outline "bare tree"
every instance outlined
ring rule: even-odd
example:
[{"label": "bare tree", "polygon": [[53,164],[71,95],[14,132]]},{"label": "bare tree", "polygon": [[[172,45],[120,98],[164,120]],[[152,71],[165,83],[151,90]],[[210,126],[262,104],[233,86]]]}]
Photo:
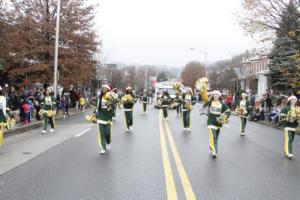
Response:
[{"label": "bare tree", "polygon": [[246,33],[252,36],[256,36],[263,41],[267,41],[274,38],[274,33],[284,31],[280,27],[280,25],[283,13],[287,6],[294,2],[291,0],[244,0],[242,3],[242,10],[238,12],[238,17],[240,25],[242,26]]}]

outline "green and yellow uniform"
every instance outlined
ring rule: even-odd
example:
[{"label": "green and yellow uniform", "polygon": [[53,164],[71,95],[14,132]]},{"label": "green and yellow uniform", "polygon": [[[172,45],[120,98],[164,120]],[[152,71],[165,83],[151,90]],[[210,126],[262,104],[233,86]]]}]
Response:
[{"label": "green and yellow uniform", "polygon": [[143,93],[143,94],[140,99],[141,102],[143,107],[143,112],[145,113],[147,109],[147,105],[149,104],[149,98],[147,94],[148,93]]},{"label": "green and yellow uniform", "polygon": [[218,100],[213,100],[208,103],[209,108],[208,109],[208,118],[207,122],[209,134],[209,142],[210,150],[212,154],[217,154],[218,152],[218,139],[222,125],[222,124],[218,122],[217,118],[221,116],[221,115],[225,115],[228,117],[229,117],[231,112],[227,105],[222,102]]},{"label": "green and yellow uniform", "polygon": [[112,120],[115,104],[111,103],[112,100],[105,97],[105,95],[102,95],[102,97],[98,97],[97,102],[97,108],[95,112],[97,120],[98,126],[98,144],[101,149],[102,150],[106,151],[107,149],[107,145],[110,145],[112,141]]},{"label": "green and yellow uniform", "polygon": [[171,99],[169,95],[167,94],[163,94],[161,97],[163,111],[163,115],[165,119],[168,118],[168,108],[171,101]]},{"label": "green and yellow uniform", "polygon": [[177,103],[176,109],[177,115],[182,114],[182,95],[183,94],[177,93],[175,98],[175,102]]},{"label": "green and yellow uniform", "polygon": [[48,122],[50,123],[51,127],[51,129],[54,129],[55,127],[55,117],[54,117],[56,106],[56,101],[54,97],[52,96],[45,96],[42,101],[41,104],[41,112],[44,118],[43,123],[43,130],[46,131],[48,126]]},{"label": "green and yellow uniform", "polygon": [[192,124],[191,121],[191,113],[193,106],[194,105],[196,104],[196,100],[195,96],[187,94],[183,94],[182,99],[182,107],[183,119],[183,123],[185,130],[186,128],[191,129]]},{"label": "green and yellow uniform", "polygon": [[238,113],[240,117],[241,123],[241,135],[244,135],[245,134],[245,130],[247,122],[247,120],[250,110],[251,106],[250,108],[250,102],[247,100],[242,100],[238,103],[238,107],[237,109],[239,113]]},{"label": "green and yellow uniform", "polygon": [[[284,128],[285,133],[284,140],[284,151],[286,156],[288,156],[291,154],[293,154],[293,142],[294,140],[296,127],[299,125],[299,119],[296,118],[296,117],[293,119],[288,119],[287,115],[288,116],[291,113],[295,113],[298,108],[295,106],[288,105],[282,109],[280,115],[281,121]],[[282,120],[283,118],[286,120]]]},{"label": "green and yellow uniform", "polygon": [[133,108],[135,103],[134,96],[131,94],[126,94],[126,95],[122,97],[122,99],[125,115],[125,125],[127,130],[130,130],[133,125]]}]

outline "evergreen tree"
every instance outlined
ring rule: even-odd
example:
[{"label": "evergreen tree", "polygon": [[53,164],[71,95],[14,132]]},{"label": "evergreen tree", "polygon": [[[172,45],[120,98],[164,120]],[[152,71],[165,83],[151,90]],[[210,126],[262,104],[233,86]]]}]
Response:
[{"label": "evergreen tree", "polygon": [[159,73],[157,77],[157,81],[159,82],[168,81],[168,79],[167,75],[165,71],[163,71]]},{"label": "evergreen tree", "polygon": [[269,55],[270,60],[269,67],[270,71],[269,75],[271,84],[274,89],[278,89],[280,91],[291,91],[295,92],[300,89],[300,62],[299,58],[300,48],[300,42],[293,37],[290,33],[300,28],[299,19],[299,14],[296,9],[294,5],[288,5],[283,13],[280,25],[280,31],[276,32],[277,37],[274,43],[274,47]]}]

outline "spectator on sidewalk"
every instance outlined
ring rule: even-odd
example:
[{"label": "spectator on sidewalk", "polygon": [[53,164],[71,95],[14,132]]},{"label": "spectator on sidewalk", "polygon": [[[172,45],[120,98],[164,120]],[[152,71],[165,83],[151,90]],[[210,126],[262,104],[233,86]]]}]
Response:
[{"label": "spectator on sidewalk", "polygon": [[83,111],[83,108],[86,102],[84,97],[81,95],[80,96],[79,102],[80,106],[80,110]]},{"label": "spectator on sidewalk", "polygon": [[8,107],[11,111],[12,116],[13,116],[15,120],[16,118],[16,122],[20,122],[20,118],[18,116],[20,115],[21,105],[21,100],[17,92],[13,89],[11,89],[11,90],[8,101]]},{"label": "spectator on sidewalk", "polygon": [[5,84],[3,89],[4,95],[7,99],[8,96],[9,94],[9,88],[8,84]]},{"label": "spectator on sidewalk", "polygon": [[39,101],[35,99],[33,102],[35,110],[36,110],[36,117],[35,115],[36,119],[36,120],[40,121],[41,119],[41,115],[39,113],[41,108],[40,105]]},{"label": "spectator on sidewalk", "polygon": [[76,107],[76,103],[75,96],[76,94],[74,90],[72,89],[69,90],[70,105],[69,106],[73,108]]},{"label": "spectator on sidewalk", "polygon": [[34,108],[32,100],[33,100],[33,96],[32,98],[29,98],[27,102],[28,102],[29,107],[29,111],[28,122],[30,123],[31,122],[31,118],[33,113]]},{"label": "spectator on sidewalk", "polygon": [[238,104],[240,100],[239,97],[240,93],[238,92],[233,96],[233,99],[232,103],[234,104],[233,106],[234,110]]},{"label": "spectator on sidewalk", "polygon": [[41,102],[44,97],[41,91],[39,90],[38,89],[35,95],[35,98],[40,104]]},{"label": "spectator on sidewalk", "polygon": [[69,115],[69,112],[68,111],[71,101],[68,93],[64,93],[63,98],[62,96],[62,100],[61,102],[64,109],[64,116],[67,115]]},{"label": "spectator on sidewalk", "polygon": [[61,101],[60,94],[57,94],[56,99],[56,114],[58,115],[59,114],[59,110],[61,106]]},{"label": "spectator on sidewalk", "polygon": [[254,121],[260,121],[264,120],[265,116],[264,113],[265,115],[263,107],[261,106],[261,102],[258,102],[258,100],[255,104],[253,115],[251,116],[251,120]]},{"label": "spectator on sidewalk", "polygon": [[279,105],[274,106],[271,112],[269,113],[267,113],[267,117],[269,122],[275,121],[273,122],[277,125],[279,121],[279,116],[282,109],[282,104],[277,104]]},{"label": "spectator on sidewalk", "polygon": [[225,100],[225,104],[231,109],[233,98],[231,94],[230,93],[226,96]]},{"label": "spectator on sidewalk", "polygon": [[[4,93],[0,85],[0,123],[6,123],[6,96],[5,98]],[[0,130],[0,146],[2,145],[3,137],[5,128],[4,125],[1,125]]]},{"label": "spectator on sidewalk", "polygon": [[272,108],[272,100],[269,94],[268,93],[265,100],[267,111],[267,113],[270,113]]},{"label": "spectator on sidewalk", "polygon": [[252,93],[248,96],[250,96],[249,101],[250,105],[249,114],[250,119],[251,119],[254,111],[255,103],[255,98],[256,100],[255,95],[256,94]]},{"label": "spectator on sidewalk", "polygon": [[28,101],[23,99],[22,106],[22,113],[21,111],[22,115],[22,120],[23,124],[29,124],[29,122],[30,108],[28,102]]},{"label": "spectator on sidewalk", "polygon": [[79,92],[76,92],[75,97],[76,108],[78,111],[79,107],[79,101],[80,97]]}]

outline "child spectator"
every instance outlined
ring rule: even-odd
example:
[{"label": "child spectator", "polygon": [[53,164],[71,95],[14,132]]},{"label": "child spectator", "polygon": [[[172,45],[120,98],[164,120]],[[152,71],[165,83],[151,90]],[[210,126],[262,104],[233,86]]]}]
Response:
[{"label": "child spectator", "polygon": [[231,109],[233,98],[231,94],[230,94],[226,96],[225,100],[225,104]]},{"label": "child spectator", "polygon": [[80,96],[79,102],[80,104],[80,110],[83,111],[83,108],[86,102],[85,103],[85,99],[81,94]]},{"label": "child spectator", "polygon": [[69,94],[65,93],[62,98],[61,102],[64,109],[64,116],[67,115],[69,115],[68,110],[68,109],[70,105],[71,100],[70,99]]},{"label": "child spectator", "polygon": [[29,122],[30,108],[28,102],[29,101],[24,100],[26,101],[23,100],[22,106],[21,110],[22,108],[22,112],[21,112],[23,116],[22,117],[22,122],[25,124],[29,124]]},{"label": "child spectator", "polygon": [[34,106],[33,105],[32,99],[28,99],[29,111],[28,121],[30,124],[31,120],[31,117],[33,113]]},{"label": "child spectator", "polygon": [[270,122],[274,121],[275,124],[278,125],[280,112],[281,112],[282,106],[280,103],[278,106],[274,106],[271,112],[267,114],[267,117],[269,121]]}]

